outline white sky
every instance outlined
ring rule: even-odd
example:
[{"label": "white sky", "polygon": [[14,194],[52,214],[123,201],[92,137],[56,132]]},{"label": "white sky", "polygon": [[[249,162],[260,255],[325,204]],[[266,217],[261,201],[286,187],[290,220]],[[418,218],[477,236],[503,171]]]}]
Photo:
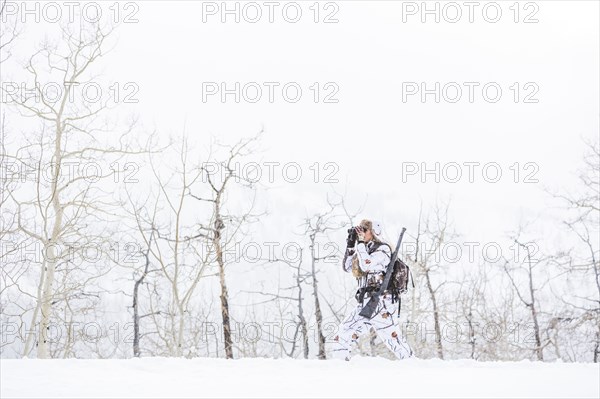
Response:
[{"label": "white sky", "polygon": [[[362,216],[383,220],[388,235],[394,236],[402,224],[414,230],[420,200],[426,209],[438,199],[452,198],[452,216],[458,231],[473,240],[494,240],[515,229],[523,218],[548,217],[550,201],[542,188],[569,187],[585,151],[582,139],[599,136],[599,5],[593,1],[536,1],[538,23],[514,23],[511,2],[498,2],[503,13],[499,23],[487,23],[480,12],[485,2],[475,9],[475,23],[467,22],[468,7],[462,6],[463,18],[457,23],[420,21],[418,13],[402,23],[403,2],[379,1],[338,1],[337,24],[313,23],[312,2],[300,2],[304,16],[295,24],[285,22],[280,11],[285,1],[275,10],[275,23],[266,22],[268,8],[258,1],[265,16],[257,23],[220,22],[218,14],[202,22],[202,2],[138,1],[137,24],[123,24],[117,31],[118,43],[105,60],[105,77],[123,84],[134,81],[139,87],[138,104],[120,109],[137,113],[145,126],[165,136],[182,134],[184,126],[189,136],[204,140],[210,133],[230,142],[264,129],[262,162],[300,162],[305,177],[297,184],[286,183],[277,173],[275,188],[262,196],[270,212],[257,231],[268,240],[290,230],[309,212],[323,209],[329,184],[310,182],[310,164],[333,162],[338,165],[336,190],[347,193],[348,204],[358,206],[369,196]],[[401,162],[426,162],[429,168],[436,162],[498,162],[504,172],[499,184],[486,183],[476,168],[475,183],[469,183],[465,177],[457,184],[420,182],[417,175],[402,183]],[[296,82],[304,89],[300,102],[286,103],[276,88],[274,104],[264,98],[257,103],[220,103],[217,95],[202,103],[202,82],[233,83]],[[468,103],[466,88],[459,103],[419,102],[417,95],[402,103],[402,82],[426,82],[429,88],[437,82],[479,82],[474,103]],[[313,103],[309,87],[315,82],[338,84],[337,104]],[[514,82],[538,84],[537,104],[513,103],[510,87]],[[537,184],[514,183],[510,166],[516,162],[538,164]],[[17,53],[28,54],[37,40],[25,39],[29,35],[39,35],[48,26],[28,24]],[[496,81],[504,91],[501,100],[493,104],[482,100],[481,85]],[[520,19],[534,10],[521,4]],[[529,170],[521,170],[521,181]]]}]

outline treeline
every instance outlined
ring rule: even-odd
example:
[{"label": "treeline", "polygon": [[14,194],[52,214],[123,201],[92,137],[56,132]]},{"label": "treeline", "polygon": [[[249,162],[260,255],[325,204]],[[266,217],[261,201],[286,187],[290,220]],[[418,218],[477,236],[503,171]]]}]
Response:
[{"label": "treeline", "polygon": [[[269,191],[240,170],[239,165],[256,161],[262,131],[231,144],[211,140],[204,148],[182,136],[165,141],[159,133],[144,133],[138,120],[120,121],[112,98],[92,101],[68,82],[93,82],[102,66],[112,31],[96,26],[63,26],[58,39],[44,41],[24,63],[21,91],[3,85],[1,162],[2,166],[0,307],[2,328],[1,357],[63,358],[67,357],[122,358],[137,356],[285,357],[326,359],[339,322],[354,304],[354,281],[340,269],[346,228],[357,224],[363,208],[351,209],[342,194],[332,193],[323,199],[323,208],[290,226],[287,237],[267,242],[254,240],[254,227],[267,217],[260,199]],[[423,207],[401,254],[410,265],[415,286],[403,300],[401,315],[405,332],[418,357],[447,359],[600,361],[599,175],[599,145],[592,141],[583,160],[577,194],[548,194],[562,210],[562,219],[553,227],[565,231],[565,239],[558,248],[520,228],[493,247],[504,249],[491,256],[457,256],[457,248],[471,248],[452,227],[450,204],[441,202]],[[361,340],[357,350],[366,355],[388,355],[374,334]],[[3,54],[7,54],[19,31],[5,26],[2,32]],[[8,56],[0,59],[3,69],[16,62]],[[59,82],[60,91],[45,90]]]}]

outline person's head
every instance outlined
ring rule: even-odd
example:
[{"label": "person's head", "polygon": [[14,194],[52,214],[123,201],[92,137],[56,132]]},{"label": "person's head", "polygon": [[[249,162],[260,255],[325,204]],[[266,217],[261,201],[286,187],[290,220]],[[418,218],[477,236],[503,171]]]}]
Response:
[{"label": "person's head", "polygon": [[369,242],[370,240],[380,241],[379,237],[381,234],[381,229],[382,231],[381,225],[379,222],[363,219],[359,225],[365,233],[365,241]]}]

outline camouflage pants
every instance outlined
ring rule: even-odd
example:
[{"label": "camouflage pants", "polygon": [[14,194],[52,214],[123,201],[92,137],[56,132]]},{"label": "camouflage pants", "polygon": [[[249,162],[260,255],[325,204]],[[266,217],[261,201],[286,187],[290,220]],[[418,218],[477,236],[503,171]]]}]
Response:
[{"label": "camouflage pants", "polygon": [[[391,299],[387,298],[382,298],[379,302],[377,310],[370,320],[359,315],[363,305],[359,304],[350,312],[338,328],[338,334],[335,339],[333,354],[334,358],[349,360],[351,356],[351,345],[356,342],[361,335],[369,331],[371,327],[374,328],[378,336],[399,360],[414,356],[406,339],[402,335],[398,323],[397,310],[398,302],[392,304]],[[366,297],[365,303],[369,300]]]}]

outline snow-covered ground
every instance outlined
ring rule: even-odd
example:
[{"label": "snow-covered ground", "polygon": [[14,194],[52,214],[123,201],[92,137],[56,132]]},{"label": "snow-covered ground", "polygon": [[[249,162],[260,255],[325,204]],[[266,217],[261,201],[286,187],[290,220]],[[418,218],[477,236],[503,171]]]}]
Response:
[{"label": "snow-covered ground", "polygon": [[249,359],[229,361],[221,359],[196,359],[150,358],[126,360],[0,360],[0,394],[1,398],[18,397],[204,397],[457,397],[529,397],[550,398],[555,397],[600,398],[600,364],[541,363],[525,361],[521,362],[493,362],[421,360],[391,361],[380,358],[355,358],[350,363],[341,361]]}]

